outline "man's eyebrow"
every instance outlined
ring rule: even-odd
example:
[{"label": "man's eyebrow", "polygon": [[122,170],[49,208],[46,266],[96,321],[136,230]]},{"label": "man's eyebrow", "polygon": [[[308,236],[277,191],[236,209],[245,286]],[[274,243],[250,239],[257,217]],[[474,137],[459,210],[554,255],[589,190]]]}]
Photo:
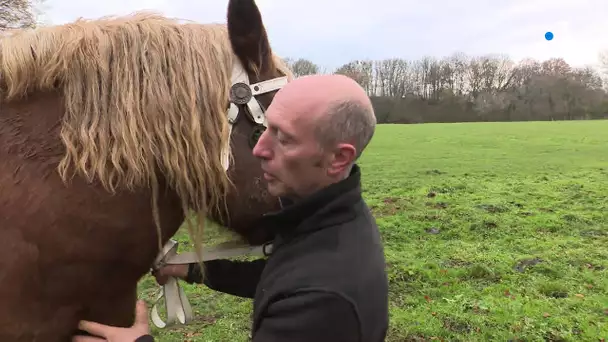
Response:
[{"label": "man's eyebrow", "polygon": [[279,132],[281,132],[281,133],[286,139],[295,141],[296,140],[295,135],[289,132],[284,129],[279,128]]},{"label": "man's eyebrow", "polygon": [[279,131],[287,138],[293,140],[294,138],[294,136],[293,135],[289,133],[284,130],[280,129]]},{"label": "man's eyebrow", "polygon": [[275,132],[279,133],[279,132],[283,135],[288,139],[293,140],[295,140],[293,134],[289,133],[284,129],[280,127],[275,124],[268,124],[268,128],[275,131]]}]

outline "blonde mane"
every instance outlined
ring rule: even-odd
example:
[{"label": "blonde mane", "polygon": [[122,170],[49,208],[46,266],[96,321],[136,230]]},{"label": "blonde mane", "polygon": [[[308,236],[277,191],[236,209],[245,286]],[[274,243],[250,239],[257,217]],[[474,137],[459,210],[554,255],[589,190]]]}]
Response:
[{"label": "blonde mane", "polygon": [[99,181],[110,193],[120,189],[153,188],[154,218],[160,233],[160,222],[157,209],[158,181],[162,176],[179,195],[187,219],[191,210],[197,213],[195,220],[196,234],[190,231],[196,247],[200,241],[204,220],[212,210],[219,210],[231,183],[221,163],[221,150],[229,141],[226,109],[234,57],[225,25],[184,23],[152,13],[136,13],[129,16],[104,18],[97,20],[79,20],[71,24],[20,31],[0,38],[0,102],[18,98],[37,90],[58,90],[65,100],[65,109],[60,136],[67,150],[57,169],[65,183],[78,172],[89,181]]}]

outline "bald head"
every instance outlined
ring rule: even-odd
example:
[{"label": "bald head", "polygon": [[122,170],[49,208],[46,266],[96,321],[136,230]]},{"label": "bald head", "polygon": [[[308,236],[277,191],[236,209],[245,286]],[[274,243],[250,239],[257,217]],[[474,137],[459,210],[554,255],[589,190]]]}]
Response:
[{"label": "bald head", "polygon": [[324,187],[348,177],[352,166],[371,139],[374,132],[376,121],[371,103],[364,90],[353,80],[347,77],[338,75],[315,75],[295,79],[278,91],[266,112],[267,129],[260,137],[253,150],[253,154],[260,159],[269,191],[272,195],[296,198],[303,198]]},{"label": "bald head", "polygon": [[301,124],[308,124],[313,125],[321,148],[327,148],[340,143],[351,143],[356,149],[358,158],[373,136],[376,124],[376,120],[372,104],[364,89],[351,78],[341,75],[311,75],[295,79],[278,92],[274,101],[281,103],[289,103],[289,107],[296,113]]},{"label": "bald head", "polygon": [[310,75],[297,78],[290,82],[279,91],[275,99],[282,102],[287,101],[292,103],[292,108],[298,107],[302,112],[311,113],[317,113],[317,109],[330,106],[333,102],[347,100],[371,107],[370,101],[362,87],[351,78],[341,75]]}]

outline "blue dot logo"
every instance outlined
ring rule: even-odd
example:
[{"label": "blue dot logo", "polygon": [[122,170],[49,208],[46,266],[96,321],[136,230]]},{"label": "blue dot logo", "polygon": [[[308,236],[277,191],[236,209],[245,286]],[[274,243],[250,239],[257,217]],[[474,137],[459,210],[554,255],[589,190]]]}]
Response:
[{"label": "blue dot logo", "polygon": [[545,39],[548,41],[550,41],[554,38],[554,34],[553,33],[549,31],[550,32],[546,32],[545,35]]}]

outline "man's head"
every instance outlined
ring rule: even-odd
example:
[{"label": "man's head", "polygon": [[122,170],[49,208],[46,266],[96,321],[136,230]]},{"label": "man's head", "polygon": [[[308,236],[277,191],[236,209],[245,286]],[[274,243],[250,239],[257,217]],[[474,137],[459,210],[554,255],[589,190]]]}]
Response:
[{"label": "man's head", "polygon": [[278,91],[266,113],[268,128],[260,138],[253,151],[254,155],[260,158],[270,192],[274,196],[290,197],[295,199],[307,196],[320,189],[347,177],[354,163],[372,138],[375,128],[376,120],[372,105],[363,88],[350,78],[339,75],[314,75],[295,79]]}]

